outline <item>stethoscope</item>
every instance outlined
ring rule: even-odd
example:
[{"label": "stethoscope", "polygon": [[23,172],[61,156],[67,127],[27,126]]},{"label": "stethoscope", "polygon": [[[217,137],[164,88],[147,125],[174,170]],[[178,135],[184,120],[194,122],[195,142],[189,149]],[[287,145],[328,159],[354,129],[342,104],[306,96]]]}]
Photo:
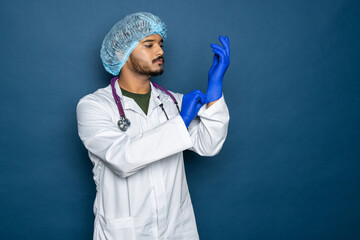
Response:
[{"label": "stethoscope", "polygon": [[[115,101],[117,105],[120,116],[120,118],[117,124],[120,130],[124,132],[128,129],[131,124],[130,120],[127,118],[126,118],[120,98],[117,94],[116,92],[115,85],[116,80],[117,82],[118,76],[111,79],[111,84],[113,96]],[[178,103],[175,98],[170,92],[158,85],[152,82],[151,82],[155,88],[159,89],[163,91],[172,98],[172,99],[176,106],[179,113],[180,113],[180,109],[179,108]],[[167,119],[168,120],[169,120],[168,116],[163,106],[163,103],[162,103],[158,106],[160,106],[163,112],[164,112]]]}]

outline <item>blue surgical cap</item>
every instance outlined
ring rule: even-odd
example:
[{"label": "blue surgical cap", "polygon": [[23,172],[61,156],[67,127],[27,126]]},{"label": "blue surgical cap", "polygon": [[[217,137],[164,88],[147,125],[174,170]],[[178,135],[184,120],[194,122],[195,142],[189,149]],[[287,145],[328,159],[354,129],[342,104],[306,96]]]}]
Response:
[{"label": "blue surgical cap", "polygon": [[132,51],[136,48],[139,43],[139,41],[146,37],[156,33],[160,35],[164,41],[167,35],[167,26],[160,19],[160,18],[150,13],[144,12],[139,12],[128,15],[114,25],[108,34],[104,38],[100,52],[103,65],[108,72],[115,76],[119,75],[121,68],[123,67]]}]

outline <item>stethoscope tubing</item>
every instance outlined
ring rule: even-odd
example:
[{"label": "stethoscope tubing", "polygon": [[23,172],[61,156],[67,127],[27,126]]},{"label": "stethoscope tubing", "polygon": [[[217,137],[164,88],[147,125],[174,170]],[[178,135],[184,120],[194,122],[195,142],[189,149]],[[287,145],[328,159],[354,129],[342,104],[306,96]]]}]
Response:
[{"label": "stethoscope tubing", "polygon": [[[118,109],[120,117],[120,120],[118,121],[118,125],[121,131],[126,131],[129,126],[130,126],[130,122],[129,119],[126,118],[124,110],[119,96],[117,95],[115,87],[115,84],[118,79],[118,76],[115,77],[111,79],[111,83],[112,93]],[[180,113],[180,111],[177,100],[175,98],[171,93],[162,87],[155,83],[151,82],[155,88],[159,89],[166,93],[173,101],[176,106],[179,113]],[[168,121],[169,119],[168,117],[162,103],[160,106],[164,113]]]}]

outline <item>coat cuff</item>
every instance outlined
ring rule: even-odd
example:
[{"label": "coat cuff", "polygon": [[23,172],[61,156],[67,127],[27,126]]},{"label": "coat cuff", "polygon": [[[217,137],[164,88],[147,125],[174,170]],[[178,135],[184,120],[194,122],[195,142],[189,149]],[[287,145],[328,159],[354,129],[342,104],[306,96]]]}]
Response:
[{"label": "coat cuff", "polygon": [[216,101],[211,107],[207,108],[207,104],[204,104],[200,109],[198,113],[198,116],[202,117],[206,117],[207,118],[211,116],[215,113],[221,111],[221,109],[223,109],[226,104],[224,98],[224,94],[222,94],[221,98]]}]

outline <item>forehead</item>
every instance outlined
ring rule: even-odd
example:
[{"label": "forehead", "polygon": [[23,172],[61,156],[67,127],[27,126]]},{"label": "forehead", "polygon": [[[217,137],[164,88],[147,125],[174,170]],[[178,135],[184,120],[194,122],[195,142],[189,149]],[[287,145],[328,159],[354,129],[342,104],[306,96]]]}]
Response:
[{"label": "forehead", "polygon": [[151,35],[150,35],[144,38],[140,41],[140,42],[144,43],[142,42],[154,41],[159,42],[164,40],[162,39],[161,35],[157,34],[153,34]]}]

